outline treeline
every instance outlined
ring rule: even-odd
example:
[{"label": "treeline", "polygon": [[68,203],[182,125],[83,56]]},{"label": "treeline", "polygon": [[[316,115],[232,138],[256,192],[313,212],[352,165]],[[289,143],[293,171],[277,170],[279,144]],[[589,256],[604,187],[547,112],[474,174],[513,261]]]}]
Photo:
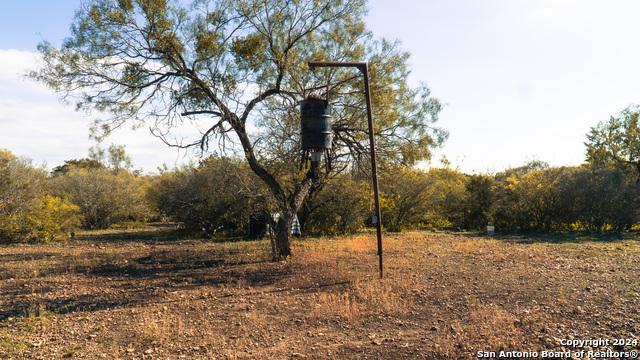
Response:
[{"label": "treeline", "polygon": [[493,175],[468,175],[448,168],[425,171],[402,169],[383,169],[380,180],[383,223],[389,231],[399,231],[419,228],[423,229],[484,230],[487,225],[494,225],[499,232],[552,232],[556,231],[619,232],[632,229],[640,220],[638,210],[638,176],[627,168],[613,164],[586,164],[579,166],[549,167],[545,162],[533,161],[523,166],[509,169]]},{"label": "treeline", "polygon": [[[90,159],[70,160],[48,172],[5,150],[0,151],[0,241],[48,241],[58,236],[72,234],[77,228],[100,229],[116,226],[130,226],[167,218],[182,223],[185,229],[205,235],[247,235],[249,220],[257,214],[276,214],[276,207],[269,192],[242,160],[212,156],[199,162],[173,169],[166,168],[154,175],[142,175],[131,169],[131,163],[121,147],[112,147],[106,151],[94,153]],[[638,175],[614,163],[565,167],[549,167],[546,163],[536,161],[495,174],[470,175],[448,168],[436,168],[426,171],[386,166],[379,170],[383,224],[387,231],[422,229],[482,230],[489,224],[501,232],[546,232],[559,231],[618,232],[631,229],[640,221],[638,209]],[[374,209],[370,180],[366,175],[338,174],[309,195],[297,215],[304,235],[323,235],[355,233],[364,229]]]},{"label": "treeline", "polygon": [[126,163],[131,162],[124,156],[123,147],[110,147],[109,161],[101,161],[105,154],[100,154],[94,159],[71,160],[49,172],[42,168],[35,167],[29,159],[21,158],[6,150],[0,150],[0,242],[23,241],[49,241],[61,235],[72,235],[78,228],[99,229],[129,222],[146,222],[154,216],[146,196],[149,186],[149,178],[140,176],[126,167]]}]

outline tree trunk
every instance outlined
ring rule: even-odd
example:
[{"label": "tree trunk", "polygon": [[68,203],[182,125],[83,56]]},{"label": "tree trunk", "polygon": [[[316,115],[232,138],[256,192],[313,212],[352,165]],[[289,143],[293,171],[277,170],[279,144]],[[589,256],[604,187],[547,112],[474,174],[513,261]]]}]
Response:
[{"label": "tree trunk", "polygon": [[320,170],[319,162],[311,162],[310,168],[307,172],[305,179],[297,186],[295,190],[283,205],[280,211],[280,216],[277,223],[276,244],[276,252],[273,257],[275,261],[290,259],[292,254],[291,247],[292,226],[296,215],[301,206],[304,199],[314,186],[320,186],[322,182],[322,176]]},{"label": "tree trunk", "polygon": [[[276,242],[276,251],[274,255],[275,261],[278,261],[290,259],[292,254],[291,249],[291,241],[292,227],[296,212],[294,211],[282,211],[277,223]],[[287,210],[293,210],[292,208]]]}]

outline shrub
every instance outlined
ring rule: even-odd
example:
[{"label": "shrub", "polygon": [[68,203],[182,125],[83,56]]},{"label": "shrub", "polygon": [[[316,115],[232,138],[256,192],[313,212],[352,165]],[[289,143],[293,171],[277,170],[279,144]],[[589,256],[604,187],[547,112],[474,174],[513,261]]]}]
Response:
[{"label": "shrub", "polygon": [[124,170],[112,170],[105,168],[72,168],[66,172],[51,179],[52,192],[57,196],[66,198],[81,210],[83,221],[83,227],[90,229],[96,229],[107,228],[114,224],[126,221],[146,221],[151,214],[145,196],[146,191],[149,184],[145,179],[135,176],[132,172]]},{"label": "shrub", "polygon": [[576,223],[589,232],[602,232],[606,230],[617,232],[631,228],[638,220],[637,185],[633,176],[616,167],[603,165],[584,165],[576,169],[571,181],[570,192],[567,192],[567,196],[570,200],[572,214]]},{"label": "shrub", "polygon": [[77,208],[64,199],[46,194],[45,189],[46,171],[34,168],[29,160],[17,157],[7,150],[0,150],[0,241],[7,242],[24,240],[39,241],[49,241],[62,234],[72,231],[79,225],[79,216]]},{"label": "shrub", "polygon": [[165,172],[154,178],[148,192],[148,199],[160,213],[184,224],[186,228],[196,231],[202,231],[209,235],[213,234],[220,230],[226,230],[239,228],[248,221],[249,214],[254,207],[252,201],[256,198],[254,190],[258,185],[252,173],[245,164],[236,159],[212,156],[195,165],[191,165]]},{"label": "shrub", "polygon": [[348,175],[341,175],[326,184],[322,190],[310,195],[305,201],[301,210],[302,229],[304,233],[314,235],[326,235],[349,234],[354,233],[363,228],[365,224],[366,215],[373,215],[371,204],[373,200],[371,193],[371,187],[367,181],[359,181]]},{"label": "shrub", "polygon": [[39,203],[36,209],[27,216],[27,222],[28,238],[47,242],[62,234],[69,234],[82,225],[82,216],[79,208],[65,199],[48,195],[39,198]]}]

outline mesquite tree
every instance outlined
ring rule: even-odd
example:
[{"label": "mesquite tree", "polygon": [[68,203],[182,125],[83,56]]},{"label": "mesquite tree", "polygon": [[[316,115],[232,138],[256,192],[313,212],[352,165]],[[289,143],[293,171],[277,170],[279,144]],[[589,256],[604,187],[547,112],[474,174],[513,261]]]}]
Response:
[{"label": "mesquite tree", "polygon": [[43,63],[29,75],[53,88],[66,100],[75,102],[79,110],[97,110],[106,115],[95,122],[91,133],[99,140],[127,122],[136,127],[147,126],[151,132],[171,146],[198,147],[205,152],[214,140],[222,151],[242,152],[252,171],[268,186],[280,214],[276,235],[277,259],[291,255],[290,236],[293,219],[307,193],[327,179],[326,171],[316,164],[300,169],[296,104],[311,92],[330,93],[334,102],[334,171],[350,170],[365,162],[368,146],[361,78],[351,70],[337,69],[312,72],[305,66],[308,60],[366,61],[370,63],[371,85],[381,160],[407,165],[430,158],[429,148],[439,145],[446,137],[446,132],[433,126],[441,104],[431,97],[425,85],[410,87],[406,82],[408,56],[395,42],[375,41],[363,22],[367,0],[196,0],[187,5],[183,1],[161,0],[85,0],[77,11],[69,37],[58,47],[46,41],[39,45]]},{"label": "mesquite tree", "polygon": [[587,161],[592,164],[604,164],[612,162],[631,167],[635,172],[637,178],[636,182],[640,185],[640,106],[633,105],[620,112],[618,116],[611,116],[609,120],[601,122],[595,127],[591,128],[589,133],[586,135],[588,140],[585,144],[587,148]]}]

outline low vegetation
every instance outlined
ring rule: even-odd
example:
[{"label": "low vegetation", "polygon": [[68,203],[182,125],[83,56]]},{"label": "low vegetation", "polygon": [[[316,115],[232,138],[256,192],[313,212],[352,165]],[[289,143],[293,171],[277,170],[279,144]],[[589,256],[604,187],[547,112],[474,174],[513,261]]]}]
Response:
[{"label": "low vegetation", "polygon": [[[244,162],[234,158],[211,156],[196,163],[173,169],[164,168],[157,174],[143,175],[132,169],[131,160],[120,146],[113,145],[107,150],[93,154],[91,159],[69,160],[49,173],[4,149],[0,155],[0,242],[46,241],[72,234],[78,229],[105,229],[111,227],[143,226],[149,221],[164,219],[179,222],[187,230],[205,237],[249,236],[248,223],[257,214],[277,214],[277,201]],[[569,231],[581,233],[619,233],[635,229],[640,222],[640,194],[635,169],[614,161],[583,164],[579,166],[551,167],[540,161],[533,162],[495,174],[469,175],[447,167],[424,170],[383,165],[380,170],[381,202],[383,225],[387,231],[397,232],[412,230],[481,230],[491,224],[501,233],[549,233]],[[315,236],[357,234],[365,229],[368,218],[374,213],[370,178],[360,173],[336,173],[322,186],[313,188],[298,212],[302,234]],[[289,174],[285,166],[281,173]]]},{"label": "low vegetation", "polygon": [[16,156],[9,151],[0,149],[0,243],[15,241],[40,241],[47,242],[76,228],[80,225],[81,218],[80,209],[65,198],[52,196],[46,191],[47,175],[45,170],[34,167],[28,159],[20,158]]},{"label": "low vegetation", "polygon": [[[170,228],[151,226],[146,229],[81,231],[72,239],[46,244],[13,244],[0,247],[0,357],[10,359],[100,358],[109,359],[292,359],[376,358],[473,359],[479,351],[564,351],[580,349],[561,345],[562,339],[638,339],[640,310],[640,244],[630,235],[604,238],[565,236],[534,238],[519,236],[498,238],[462,233],[409,232],[401,234],[385,234],[385,278],[378,278],[375,234],[367,233],[342,237],[304,238],[294,242],[295,257],[289,262],[270,262],[267,240],[218,242],[206,239],[183,238]],[[637,345],[601,349],[637,351]]]}]

